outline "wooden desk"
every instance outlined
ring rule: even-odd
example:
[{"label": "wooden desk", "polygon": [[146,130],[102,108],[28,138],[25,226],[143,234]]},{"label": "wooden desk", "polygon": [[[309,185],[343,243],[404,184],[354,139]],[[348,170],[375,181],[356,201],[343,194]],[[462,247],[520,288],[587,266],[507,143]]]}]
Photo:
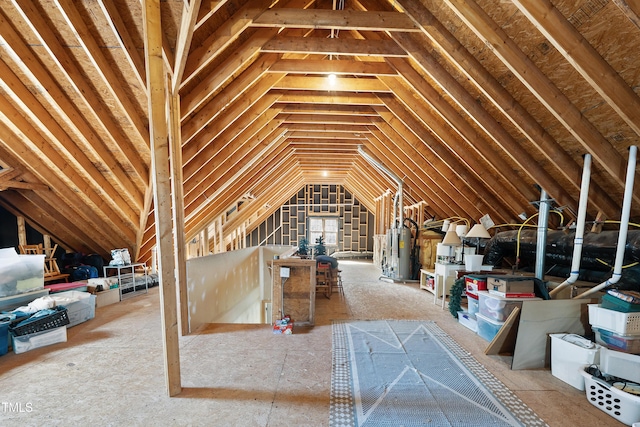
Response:
[{"label": "wooden desk", "polygon": [[[272,261],[272,315],[271,323],[273,324],[284,315],[290,315],[295,325],[314,325],[316,282],[316,260],[293,258],[283,258]],[[289,267],[289,277],[282,277],[281,271],[285,267]]]}]

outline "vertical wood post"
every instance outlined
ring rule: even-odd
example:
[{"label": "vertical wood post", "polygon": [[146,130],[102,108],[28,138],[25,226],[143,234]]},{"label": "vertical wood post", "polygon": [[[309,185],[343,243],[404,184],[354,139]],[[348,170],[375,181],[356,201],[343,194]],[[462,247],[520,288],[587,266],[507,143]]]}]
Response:
[{"label": "vertical wood post", "polygon": [[171,148],[170,164],[171,166],[172,202],[173,212],[174,240],[176,269],[175,274],[177,285],[177,293],[179,317],[179,329],[182,335],[188,335],[190,331],[188,319],[188,299],[186,277],[186,246],[184,230],[184,208],[181,137],[180,118],[180,103],[178,93],[173,93],[170,99],[171,104],[169,110],[171,127],[170,125],[169,139]]},{"label": "vertical wood post", "polygon": [[161,314],[163,333],[164,364],[166,385],[169,396],[175,396],[181,391],[177,304],[175,276],[175,262],[172,233],[171,185],[170,186],[168,122],[166,115],[167,103],[162,52],[162,38],[160,0],[144,0],[143,5],[146,64],[148,93],[149,122],[151,141],[152,178],[154,193],[155,224],[160,286]]},{"label": "vertical wood post", "polygon": [[24,217],[20,216],[17,217],[18,237],[18,242],[20,246],[23,246],[27,244],[26,235],[26,230]]}]

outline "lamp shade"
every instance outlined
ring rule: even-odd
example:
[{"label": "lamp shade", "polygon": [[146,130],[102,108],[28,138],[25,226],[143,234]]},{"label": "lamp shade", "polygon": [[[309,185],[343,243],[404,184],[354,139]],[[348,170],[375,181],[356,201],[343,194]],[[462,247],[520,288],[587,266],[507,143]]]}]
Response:
[{"label": "lamp shade", "polygon": [[456,232],[455,227],[456,229],[455,224],[452,224],[449,228],[449,229],[445,235],[443,240],[442,243],[443,245],[452,246],[457,246],[461,244],[461,240],[457,233]]},{"label": "lamp shade", "polygon": [[[466,238],[491,238],[491,236],[482,224],[478,223],[477,222],[470,230],[466,235]],[[446,240],[446,235],[445,238]]]}]

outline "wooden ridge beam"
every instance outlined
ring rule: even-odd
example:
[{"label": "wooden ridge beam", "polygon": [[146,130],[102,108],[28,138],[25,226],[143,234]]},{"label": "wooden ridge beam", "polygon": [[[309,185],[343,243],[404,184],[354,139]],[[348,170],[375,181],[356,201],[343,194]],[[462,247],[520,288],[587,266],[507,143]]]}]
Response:
[{"label": "wooden ridge beam", "polygon": [[252,26],[263,27],[286,27],[318,29],[387,31],[391,32],[396,31],[411,32],[420,30],[404,13],[392,12],[341,10],[319,9],[301,9],[283,8],[281,9],[267,9],[259,16],[253,19]]},{"label": "wooden ridge beam", "polygon": [[334,132],[330,131],[324,132],[320,135],[314,131],[308,131],[295,130],[287,132],[287,137],[291,140],[313,140],[317,138],[328,140],[330,139],[347,140],[366,141],[366,138],[362,134],[358,133]]},{"label": "wooden ridge beam", "polygon": [[370,124],[372,120],[376,121],[379,117],[359,116],[333,115],[325,114],[288,114],[284,113],[279,114],[283,117],[287,117],[284,123],[321,123],[329,125],[330,124],[344,124],[361,125]]}]

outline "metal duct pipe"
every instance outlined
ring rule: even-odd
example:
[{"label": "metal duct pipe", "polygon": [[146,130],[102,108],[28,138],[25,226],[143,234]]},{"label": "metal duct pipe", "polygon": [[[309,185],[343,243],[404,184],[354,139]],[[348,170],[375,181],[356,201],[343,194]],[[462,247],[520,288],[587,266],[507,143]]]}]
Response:
[{"label": "metal duct pipe", "polygon": [[580,192],[580,197],[578,209],[578,215],[574,240],[574,248],[570,275],[565,281],[549,292],[551,298],[564,288],[574,283],[578,280],[584,237],[588,199],[588,195],[590,182],[591,168],[591,154],[585,154],[584,161],[581,187]]},{"label": "metal duct pipe", "polygon": [[613,273],[611,278],[600,284],[573,298],[575,299],[582,298],[592,294],[604,288],[616,283],[620,280],[626,245],[632,198],[635,173],[637,154],[637,146],[631,146],[629,149],[629,158],[626,175],[625,190],[623,200],[622,212],[620,226],[617,249]]},{"label": "metal duct pipe", "polygon": [[540,280],[544,280],[545,259],[547,236],[547,227],[550,208],[550,200],[547,199],[547,192],[541,188],[539,214],[537,232],[537,239],[535,271],[535,277]]},{"label": "metal duct pipe", "polygon": [[[398,220],[399,227],[401,228],[404,222],[403,209],[403,182],[398,176],[378,162],[377,160],[363,150],[361,146],[358,146],[358,151],[367,161],[380,170],[385,173],[390,177],[397,183],[398,187],[397,193],[398,197],[398,213],[397,211],[398,218],[395,218],[396,213],[394,213],[394,223],[391,228],[395,228],[395,221]],[[394,204],[394,210],[395,208],[395,202]]]}]

